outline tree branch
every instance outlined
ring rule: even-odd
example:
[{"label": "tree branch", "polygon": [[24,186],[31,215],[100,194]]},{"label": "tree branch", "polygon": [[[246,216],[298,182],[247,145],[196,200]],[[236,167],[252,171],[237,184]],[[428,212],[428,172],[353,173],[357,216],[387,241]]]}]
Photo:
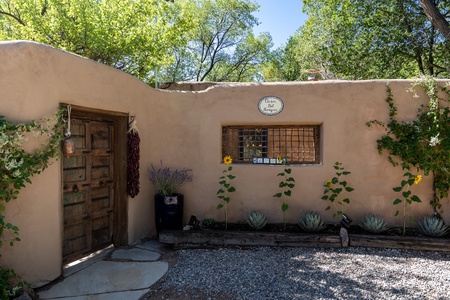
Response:
[{"label": "tree branch", "polygon": [[419,0],[420,3],[427,17],[431,22],[435,28],[439,30],[442,35],[448,40],[450,40],[450,28],[449,24],[443,15],[440,13],[435,4],[432,0]]}]

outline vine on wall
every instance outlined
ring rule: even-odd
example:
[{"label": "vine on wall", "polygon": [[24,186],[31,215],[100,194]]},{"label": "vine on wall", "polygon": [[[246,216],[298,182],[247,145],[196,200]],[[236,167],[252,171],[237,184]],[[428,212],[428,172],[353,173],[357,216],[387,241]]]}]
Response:
[{"label": "vine on wall", "polygon": [[[416,88],[421,87],[429,99],[428,104],[419,106],[416,120],[409,121],[398,121],[396,118],[397,114],[397,110],[389,84],[386,85],[387,89],[387,102],[389,106],[389,124],[374,120],[365,124],[370,127],[375,124],[383,127],[388,132],[377,140],[377,147],[380,154],[382,154],[384,149],[388,151],[388,160],[395,166],[399,165],[403,168],[409,170],[414,167],[419,171],[423,171],[425,175],[433,174],[434,182],[433,188],[434,196],[430,203],[435,212],[442,207],[441,200],[448,196],[448,192],[450,188],[450,109],[442,104],[450,102],[450,92],[449,83],[443,86],[439,85],[434,78],[428,76],[421,78],[414,83],[410,89],[417,98]],[[393,158],[398,157],[400,161]]]},{"label": "vine on wall", "polygon": [[[20,240],[18,236],[19,228],[4,219],[5,204],[16,198],[21,190],[27,183],[32,184],[30,177],[41,172],[51,164],[51,158],[59,157],[60,151],[60,143],[64,136],[62,128],[65,122],[63,118],[66,113],[66,108],[60,108],[58,112],[48,118],[45,118],[39,121],[32,121],[27,124],[14,124],[0,115],[0,223],[0,248],[4,240],[4,233],[9,230],[12,235],[12,239],[8,240],[11,247],[15,242]],[[31,136],[37,137],[42,136],[47,137],[46,142],[32,152],[28,152],[23,148],[23,144]]]}]

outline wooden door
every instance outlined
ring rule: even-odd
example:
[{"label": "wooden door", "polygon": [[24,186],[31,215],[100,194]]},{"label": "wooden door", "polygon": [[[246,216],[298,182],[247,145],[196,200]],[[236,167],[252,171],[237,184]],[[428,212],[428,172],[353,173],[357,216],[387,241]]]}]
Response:
[{"label": "wooden door", "polygon": [[75,142],[75,153],[68,157],[63,157],[63,204],[64,224],[63,259],[66,263],[77,259],[112,244],[113,240],[115,193],[114,180],[114,121],[105,119],[79,118],[74,117],[71,121],[71,127],[72,137]]}]

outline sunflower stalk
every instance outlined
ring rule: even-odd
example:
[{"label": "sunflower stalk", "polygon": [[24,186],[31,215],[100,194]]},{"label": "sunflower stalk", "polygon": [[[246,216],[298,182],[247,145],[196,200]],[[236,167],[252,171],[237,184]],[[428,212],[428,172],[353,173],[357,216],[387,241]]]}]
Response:
[{"label": "sunflower stalk", "polygon": [[220,200],[224,202],[224,204],[220,203],[217,205],[217,209],[221,209],[225,206],[225,227],[227,230],[228,224],[228,205],[231,199],[229,193],[235,192],[237,190],[231,185],[231,181],[236,177],[230,173],[234,167],[231,166],[232,162],[231,156],[224,156],[223,163],[228,167],[223,171],[223,175],[219,179],[219,184],[221,187],[217,192],[217,196]]},{"label": "sunflower stalk", "polygon": [[279,187],[282,191],[274,195],[273,196],[273,197],[278,198],[283,198],[283,202],[281,206],[281,211],[282,209],[283,215],[284,229],[286,229],[286,211],[287,211],[289,207],[287,201],[287,197],[291,197],[292,193],[291,189],[295,187],[295,180],[294,178],[290,176],[292,172],[292,171],[289,167],[288,169],[289,164],[287,162],[287,158],[282,158],[281,158],[280,154],[277,159],[279,163],[280,161],[284,167],[284,171],[277,174],[277,176],[281,176],[284,180],[283,179],[280,183],[279,181]]},{"label": "sunflower stalk", "polygon": [[[399,205],[397,204],[403,203],[403,236],[406,232],[406,220],[407,204],[411,204],[414,202],[422,202],[420,198],[416,195],[412,194],[411,189],[410,191],[411,186],[416,185],[420,183],[422,179],[422,175],[414,175],[407,171],[403,176],[406,178],[402,181],[400,186],[392,189],[396,192],[401,192],[402,198],[396,198],[393,202],[394,205]],[[395,216],[399,215],[399,211],[396,211]],[[410,220],[412,221],[412,216],[410,216]]]}]

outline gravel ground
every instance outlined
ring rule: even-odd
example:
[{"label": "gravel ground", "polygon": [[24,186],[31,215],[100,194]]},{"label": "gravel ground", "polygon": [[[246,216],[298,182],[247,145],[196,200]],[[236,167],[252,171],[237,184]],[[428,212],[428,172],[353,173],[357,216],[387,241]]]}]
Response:
[{"label": "gravel ground", "polygon": [[245,299],[408,299],[450,299],[450,253],[409,251],[403,250],[367,248],[343,248],[333,249],[311,248],[298,248],[257,247],[253,248],[187,249],[170,252],[162,259],[169,261],[169,271],[142,299],[214,299],[218,300]]}]

